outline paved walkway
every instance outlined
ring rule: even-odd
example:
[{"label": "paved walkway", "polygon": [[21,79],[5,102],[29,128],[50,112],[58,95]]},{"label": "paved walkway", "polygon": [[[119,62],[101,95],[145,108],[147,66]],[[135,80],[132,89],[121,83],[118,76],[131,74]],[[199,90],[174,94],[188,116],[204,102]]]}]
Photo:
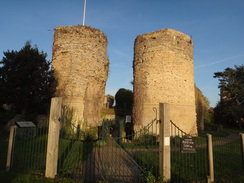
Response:
[{"label": "paved walkway", "polygon": [[122,183],[140,182],[141,171],[140,170],[137,166],[133,159],[122,149],[121,149],[115,141],[111,138],[112,139],[108,139],[107,143],[108,144],[103,147],[99,148],[94,148],[92,152],[84,163],[82,164],[81,171],[82,172],[80,178],[86,181],[91,182],[101,180],[107,180],[110,182],[124,182]]}]

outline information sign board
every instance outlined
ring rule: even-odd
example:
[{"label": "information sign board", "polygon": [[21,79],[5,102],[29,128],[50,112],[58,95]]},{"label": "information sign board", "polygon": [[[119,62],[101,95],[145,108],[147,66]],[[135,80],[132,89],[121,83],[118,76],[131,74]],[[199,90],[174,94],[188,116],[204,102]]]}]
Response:
[{"label": "information sign board", "polygon": [[131,123],[131,116],[130,115],[126,115],[126,121],[124,122],[128,123]]},{"label": "information sign board", "polygon": [[35,127],[36,126],[33,122],[29,121],[18,121],[20,122],[16,122],[17,126],[21,128],[26,128]]},{"label": "information sign board", "polygon": [[181,153],[196,153],[195,143],[195,139],[191,138],[181,138]]}]

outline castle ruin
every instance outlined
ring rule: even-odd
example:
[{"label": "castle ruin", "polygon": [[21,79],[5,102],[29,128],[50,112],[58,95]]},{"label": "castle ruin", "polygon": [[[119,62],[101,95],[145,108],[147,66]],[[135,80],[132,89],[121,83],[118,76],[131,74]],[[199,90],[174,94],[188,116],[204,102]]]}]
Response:
[{"label": "castle ruin", "polygon": [[76,125],[83,125],[94,126],[98,125],[101,120],[101,110],[103,106],[105,89],[108,74],[109,62],[107,55],[107,39],[103,32],[97,29],[85,26],[60,26],[55,29],[53,48],[52,69],[54,70],[54,74],[57,81],[56,96],[63,98],[63,105],[72,111],[72,122]]},{"label": "castle ruin", "polygon": [[[166,103],[170,104],[170,119],[181,129],[187,133],[193,134],[197,134],[195,102],[194,79],[193,52],[193,44],[190,37],[178,31],[170,29],[163,29],[161,30],[137,36],[134,47],[134,60],[133,64],[134,70],[134,99],[133,116],[135,131],[146,125],[155,119],[158,119],[158,112],[155,114],[155,108],[158,111],[159,103]],[[79,125],[97,126],[101,120],[101,111],[104,101],[104,94],[108,73],[109,61],[107,57],[107,38],[100,30],[85,26],[62,26],[55,29],[53,48],[53,54],[52,67],[57,81],[56,96],[63,97],[63,105],[69,108],[73,113],[72,119],[75,125]]]},{"label": "castle ruin", "polygon": [[193,48],[193,44],[190,36],[184,34],[178,31],[170,29],[163,29],[153,32],[152,32],[137,36],[134,45],[134,60],[133,64],[134,72],[134,101],[133,116],[135,131],[146,125],[156,118],[158,119],[158,114],[153,111],[154,107],[158,112],[159,103],[166,103],[170,104],[170,119],[181,129],[187,133],[193,134],[197,134],[195,102],[194,79]]}]

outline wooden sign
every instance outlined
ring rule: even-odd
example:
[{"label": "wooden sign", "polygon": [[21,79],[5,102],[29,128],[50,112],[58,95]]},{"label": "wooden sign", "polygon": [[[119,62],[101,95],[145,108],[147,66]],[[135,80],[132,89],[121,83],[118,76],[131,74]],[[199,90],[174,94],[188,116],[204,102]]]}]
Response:
[{"label": "wooden sign", "polygon": [[195,139],[191,138],[181,138],[181,153],[196,153]]}]

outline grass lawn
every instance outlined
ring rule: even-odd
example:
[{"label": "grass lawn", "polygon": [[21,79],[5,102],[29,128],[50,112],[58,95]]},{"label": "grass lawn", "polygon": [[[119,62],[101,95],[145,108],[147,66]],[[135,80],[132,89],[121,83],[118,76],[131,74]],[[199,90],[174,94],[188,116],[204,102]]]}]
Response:
[{"label": "grass lawn", "polygon": [[[216,145],[220,141],[219,145],[213,147],[214,159],[215,178],[216,182],[239,182],[243,181],[244,177],[244,170],[242,165],[242,161],[240,147],[240,140],[228,141],[229,133],[225,132],[212,132],[213,136],[213,141],[217,142]],[[197,148],[196,153],[181,153],[179,150],[179,139],[175,139],[173,146],[177,149],[171,151],[171,174],[172,182],[193,182],[191,181],[205,182],[208,172],[207,150],[205,146],[203,147],[204,143],[206,143],[206,137],[200,137],[196,138],[196,142],[199,148]],[[159,159],[159,153],[155,152],[139,152],[134,156],[139,164],[147,169],[147,171],[151,171],[154,175],[158,175]]]},{"label": "grass lawn", "polygon": [[[9,172],[5,171],[7,148],[8,144],[7,137],[0,137],[0,144],[1,150],[0,153],[0,182],[7,183],[27,183],[31,182],[40,183],[75,183],[79,181],[64,178],[50,179],[44,178],[46,149],[47,137],[44,135],[35,135],[35,138],[27,138],[23,139],[19,138],[15,143],[15,147],[13,171]],[[207,159],[207,150],[204,145],[206,142],[206,137],[202,136],[207,133],[203,133],[201,136],[196,138],[196,142],[199,147],[196,151],[196,153],[181,153],[179,150],[179,138],[175,138],[174,144],[173,144],[176,149],[171,151],[171,158],[172,182],[190,182],[192,181],[205,182],[206,180],[208,166]],[[239,140],[236,140],[214,147],[214,156],[215,182],[244,182],[244,178],[243,171]],[[83,141],[60,138],[59,160],[58,164],[59,168],[59,176],[64,177],[71,174],[79,169],[79,165],[85,160],[92,149],[94,144],[88,141]],[[150,152],[150,148],[156,148],[157,146],[153,137],[147,135],[143,141],[144,142],[138,141],[134,144],[124,144],[125,148],[136,148],[141,149],[141,147],[145,148],[145,143],[149,148],[148,152],[139,151],[135,154],[135,158],[138,164],[144,168],[146,172],[150,171],[153,175],[158,176],[159,174],[159,156],[158,152]],[[225,141],[229,134],[226,132],[213,132],[213,141]],[[96,147],[104,143],[100,142],[95,145]],[[23,175],[20,171],[24,171]]]},{"label": "grass lawn", "polygon": [[26,174],[10,172],[0,171],[0,177],[1,183],[83,183],[83,181],[79,181],[65,178],[58,178],[52,179],[46,178],[43,176],[30,174]]}]

